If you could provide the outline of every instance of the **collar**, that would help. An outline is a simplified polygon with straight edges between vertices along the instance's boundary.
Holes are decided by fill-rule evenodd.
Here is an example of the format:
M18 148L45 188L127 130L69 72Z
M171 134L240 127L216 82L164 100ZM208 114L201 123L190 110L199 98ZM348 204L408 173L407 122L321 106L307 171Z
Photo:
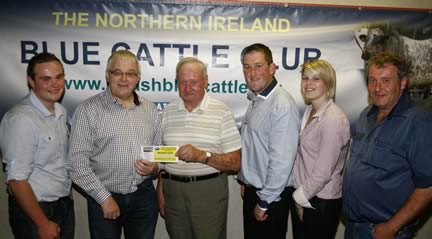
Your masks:
M318 110L312 117L313 118L317 118L318 122L321 119L324 113L327 109L328 108L334 103L333 99L329 99L326 103L321 106ZM309 113L309 115L312 110L312 105L309 106L311 107L307 108L310 110Z
M46 117L52 116L53 115L57 118L59 118L62 114L63 116L63 112L60 107L60 104L56 102L54 104L54 113L50 112L46 107L39 99L33 91L34 90L30 90L30 93L29 98L32 105L37 109Z
M116 98L112 95L111 91L112 90L108 87L106 91L106 100L111 104L117 103L118 102ZM133 96L133 102L135 106L139 106L141 103L141 99L137 94L135 91L132 92Z
M405 89L395 106L387 116L388 119L391 119L393 117L403 116L407 109L411 108L413 105L412 101L411 101L408 93ZM373 104L367 115L369 117L372 115L376 115L378 111L378 108L374 105Z
M257 95L253 92L250 89L247 94L247 98L252 101L253 100L258 97L264 100L268 98L274 91L275 90L277 85L278 85L278 82L274 76L273 79L267 87L261 92Z
M209 97L206 91L204 94L204 96L200 103L196 108L192 110L192 112L196 112L199 111L203 112L208 109L209 99ZM180 101L178 105L178 111L187 111L187 109L185 107L184 102L181 98Z

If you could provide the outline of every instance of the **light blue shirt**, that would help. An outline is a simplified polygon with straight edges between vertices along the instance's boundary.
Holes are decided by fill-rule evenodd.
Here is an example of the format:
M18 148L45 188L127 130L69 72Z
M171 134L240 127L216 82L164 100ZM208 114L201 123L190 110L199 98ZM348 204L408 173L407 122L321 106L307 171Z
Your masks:
M40 101L32 91L27 96L5 114L0 125L0 147L2 154L2 159L6 166L6 182L13 180L27 180L32 188L39 202L43 201L47 202L57 200L58 198L68 196L71 188L71 181L67 173L66 165L68 129L66 124L67 120L67 113L63 106L57 103L55 105L55 112L51 113Z
M251 101L242 124L242 151L241 170L239 174L239 179L244 183L259 189L257 192L259 199L268 203L280 200L280 195L287 185L293 168L293 164L296 156L300 124L299 113L295 102L288 92L281 87L277 85L275 78L266 89L257 96L251 92L247 95Z

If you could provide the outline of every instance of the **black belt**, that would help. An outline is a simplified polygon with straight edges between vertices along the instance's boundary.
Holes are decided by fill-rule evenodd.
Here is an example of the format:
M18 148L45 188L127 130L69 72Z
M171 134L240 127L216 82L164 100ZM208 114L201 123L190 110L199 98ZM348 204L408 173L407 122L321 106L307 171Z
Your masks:
M162 178L174 180L175 181L187 183L192 182L205 180L217 177L223 174L223 172L217 172L219 173L207 174L209 175L193 176L184 176L176 175L165 173L162 174Z
M38 201L38 203L46 204L50 204L60 202L66 200L72 200L71 195L67 195L69 196L62 197L57 199L58 200L50 201ZM14 195L10 194L9 195L9 199L15 201L16 201L16 199Z

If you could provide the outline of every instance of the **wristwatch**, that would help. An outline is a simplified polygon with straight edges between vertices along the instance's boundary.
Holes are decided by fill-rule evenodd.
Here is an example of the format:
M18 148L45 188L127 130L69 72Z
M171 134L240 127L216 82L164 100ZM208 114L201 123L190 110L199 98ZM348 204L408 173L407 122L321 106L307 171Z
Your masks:
M206 155L205 162L203 163L208 164L209 159L212 157L212 153L207 151L206 150Z

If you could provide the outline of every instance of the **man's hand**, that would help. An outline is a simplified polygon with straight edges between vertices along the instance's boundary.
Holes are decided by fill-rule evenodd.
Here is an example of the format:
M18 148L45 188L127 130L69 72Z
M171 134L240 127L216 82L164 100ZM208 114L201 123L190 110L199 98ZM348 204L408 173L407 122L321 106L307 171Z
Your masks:
M189 144L185 145L184 145L179 148L176 154L179 158L180 159L186 162L199 162L204 163L206 158L206 154L205 152L200 150Z
M153 162L146 160L136 160L134 163L135 168L138 174L139 174L142 176L144 176L153 175L157 173L159 169L159 164L155 162Z
M37 229L38 235L40 239L60 239L60 227L55 223L49 220L48 220L45 222L37 225Z
M244 185L240 185L240 191L242 199L244 199L245 186Z
M101 204L102 210L103 210L104 218L113 220L120 216L120 210L115 200L110 196Z
M255 217L257 221L265 221L268 217L267 213L266 215L266 210L262 210L257 204L254 211L255 213Z
M303 222L304 208L301 206L297 204L295 205L296 207L296 211L299 218L301 222Z
M157 185L156 189L157 197L158 207L160 215L163 218L165 218L165 200L163 192L163 185L162 178L163 177L159 176Z
M386 222L378 224L373 228L373 238L376 239L394 239L396 236L398 232L398 231L392 229Z
M40 206L34 193L32 188L27 180L10 180L8 183L9 188L13 193L18 204L32 220L37 226L37 231L39 238L46 239L55 239L60 238L60 227L55 223L49 220L45 214Z

